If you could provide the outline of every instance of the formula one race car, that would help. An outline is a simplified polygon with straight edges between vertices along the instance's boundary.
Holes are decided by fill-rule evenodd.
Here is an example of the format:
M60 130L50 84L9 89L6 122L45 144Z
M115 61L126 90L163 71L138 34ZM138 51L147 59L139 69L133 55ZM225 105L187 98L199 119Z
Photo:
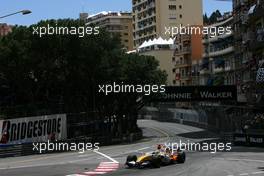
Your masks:
M162 165L167 165L177 163L184 163L186 158L185 153L185 152L178 150L174 153L171 152L171 149L167 148L166 147L165 151L163 150L164 146L159 145L157 151L146 153L138 157L135 155L129 155L127 158L125 165L126 165L130 168L134 167L137 168L151 167L158 168Z

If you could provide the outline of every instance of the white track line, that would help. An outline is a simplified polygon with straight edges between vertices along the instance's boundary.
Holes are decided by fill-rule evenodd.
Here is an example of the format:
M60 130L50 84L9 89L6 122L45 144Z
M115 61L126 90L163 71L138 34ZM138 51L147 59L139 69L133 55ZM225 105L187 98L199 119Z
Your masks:
M94 150L93 152L94 152L110 160L115 163L119 163L119 162L109 156L98 151Z
M260 171L258 172L253 172L250 174L255 175L260 174L264 174L264 171Z

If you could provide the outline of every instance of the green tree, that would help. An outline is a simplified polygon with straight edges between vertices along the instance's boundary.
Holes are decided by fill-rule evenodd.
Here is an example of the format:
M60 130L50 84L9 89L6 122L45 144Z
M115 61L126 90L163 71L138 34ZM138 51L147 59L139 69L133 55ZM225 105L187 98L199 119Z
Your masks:
M8 94L4 97L12 97L4 101L0 100L2 107L11 106L21 106L30 105L29 111L38 112L45 109L45 113L57 113L57 107L60 107L60 112L69 113L73 113L95 111L100 113L104 117L116 114L119 124L122 123L124 113L128 115L131 123L131 129L123 129L126 130L132 130L136 128L137 98L144 96L140 94L113 94L106 96L98 93L98 85L109 84L116 82L131 84L160 84L165 83L166 78L166 74L158 69L158 63L153 57L141 56L136 54L130 55L126 54L122 49L121 43L119 38L111 35L106 31L102 29L98 35L86 35L81 38L77 35L44 35L41 37L37 35L33 35L33 27L49 26L77 27L81 27L85 26L83 22L78 20L64 19L66 20L56 20L40 21L38 24L27 27L21 26L15 26L12 33L0 38L0 81L1 87L5 87ZM25 114L27 109L23 108Z

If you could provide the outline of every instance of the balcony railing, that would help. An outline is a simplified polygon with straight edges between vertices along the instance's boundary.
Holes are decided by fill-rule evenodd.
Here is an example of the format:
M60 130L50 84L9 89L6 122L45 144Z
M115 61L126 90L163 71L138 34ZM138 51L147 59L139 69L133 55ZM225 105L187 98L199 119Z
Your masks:
M210 52L211 53L205 53L204 52L203 57L214 57L224 55L230 53L234 51L234 47L232 46L230 46L222 50Z
M204 69L200 70L200 75L210 74L210 70L208 69Z
M189 47L184 47L181 49L176 49L174 53L176 55L190 53L191 52L191 48Z
M213 73L220 73L225 71L226 70L222 67L217 67L219 68L214 68L213 71Z
M176 60L175 65L176 68L185 67L191 67L192 66L191 62L185 61L177 61Z
M181 75L180 78L180 80L191 80L191 75Z
M257 33L257 34L256 38L258 42L263 42L264 40L264 28L260 28L262 29L258 29L256 33Z
M252 50L256 50L262 48L264 48L264 28L262 28L258 29L255 33L255 36L253 38L250 42L250 47Z

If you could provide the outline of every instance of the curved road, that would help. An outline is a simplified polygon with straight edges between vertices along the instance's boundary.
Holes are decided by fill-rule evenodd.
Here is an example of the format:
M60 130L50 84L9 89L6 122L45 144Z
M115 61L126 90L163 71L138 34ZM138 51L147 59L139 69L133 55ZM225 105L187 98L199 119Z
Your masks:
M123 164L126 160L126 156L130 154L137 154L154 150L157 143L178 143L183 142L188 143L197 143L203 141L209 143L215 143L217 136L202 129L174 123L165 123L149 120L139 120L138 124L143 130L145 138L142 140L132 144L126 144L102 147L98 151L112 158L120 163L119 168L111 173L104 175L123 176L208 176L243 176L247 175L260 176L264 176L264 149L257 148L237 147L232 147L231 152L216 152L216 153L196 151L187 151L187 158L186 163L167 166L162 167L158 169L126 169ZM48 176L85 175L84 172L92 171L97 168L98 164L104 162L109 162L110 160L103 156L91 151L87 151L84 153L72 152L55 154L35 155L31 156L7 158L0 159L0 176Z

